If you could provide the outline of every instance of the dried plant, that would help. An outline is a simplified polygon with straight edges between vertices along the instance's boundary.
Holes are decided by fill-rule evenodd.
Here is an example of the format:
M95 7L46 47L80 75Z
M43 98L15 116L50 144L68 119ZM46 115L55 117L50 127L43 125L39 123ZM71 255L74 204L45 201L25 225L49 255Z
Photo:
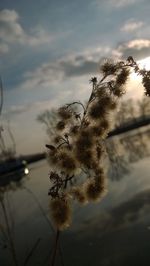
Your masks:
M49 176L51 185L48 193L50 197L50 211L55 226L58 230L62 230L69 226L71 222L71 209L72 200L76 200L80 203L95 202L100 201L104 196L107 190L106 185L106 175L103 167L103 163L105 151L105 140L107 137L110 130L110 120L111 114L115 109L118 103L119 98L123 96L125 92L125 87L131 70L142 76L142 81L145 91L145 95L150 96L150 71L146 71L145 69L140 69L134 60L131 56L125 61L114 62L111 60L107 60L100 68L101 78L99 81L96 76L91 78L90 82L92 85L92 92L86 105L78 101L67 104L58 109L57 114L57 122L55 126L56 134L51 143L46 145L48 149L48 159L51 166L51 170Z

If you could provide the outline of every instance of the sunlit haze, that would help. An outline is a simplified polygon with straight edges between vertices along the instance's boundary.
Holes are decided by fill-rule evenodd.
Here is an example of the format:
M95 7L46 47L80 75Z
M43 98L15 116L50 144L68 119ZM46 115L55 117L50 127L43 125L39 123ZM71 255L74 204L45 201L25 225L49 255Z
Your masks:
M4 90L4 102L1 119L1 122L4 128L8 120L15 139L17 152L19 154L26 154L44 151L47 140L45 129L36 119L38 114L47 109L55 108L60 105L73 100L79 100L83 101L87 100L90 90L90 86L89 81L92 76L98 76L99 65L103 58L125 59L130 55L143 67L150 68L150 50L149 27L150 22L149 9L150 5L148 0L117 1L115 0L102 1L94 0L81 1L59 0L54 1L44 0L30 1L30 5L27 1L13 0L0 0L0 74L2 78ZM131 74L126 99L130 98L139 99L143 94L143 90L141 86L140 79L135 74ZM6 139L5 130L3 134Z
M140 60L137 62L140 68L143 68L147 70L150 70L150 57L147 57L147 58ZM136 82L136 80L140 81L141 80L140 76L134 73L131 73L131 79L135 80Z

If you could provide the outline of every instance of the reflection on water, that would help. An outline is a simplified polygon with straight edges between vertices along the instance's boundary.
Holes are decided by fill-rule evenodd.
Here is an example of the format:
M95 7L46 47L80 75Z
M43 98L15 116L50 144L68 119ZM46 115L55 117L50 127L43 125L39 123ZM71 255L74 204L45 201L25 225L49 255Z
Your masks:
M130 169L130 163L136 162L141 159L145 157L150 155L150 146L149 142L150 136L150 129L146 128L145 130L136 130L129 134L124 134L124 136L118 137L113 138L108 140L106 145L109 162L108 165L108 176L113 180L118 180L124 176L125 175L129 173Z
M24 173L25 175L29 174L29 169L27 168L24 169Z
M8 188L14 187L20 185L22 181L25 176L29 174L29 170L26 164L24 165L23 165L18 169L14 171L3 173L5 174L1 174L0 179L0 188L4 190L8 190Z
M66 231L62 233L61 242L63 261L63 265L59 253L57 260L56 265L75 266L97 266L101 265L106 266L129 266L150 265L149 245L150 237L150 178L149 174L150 170L149 159L150 152L149 145L150 132L146 127L143 132L136 131L129 135L125 134L120 137L110 139L107 144L107 148L109 152L109 164L108 171L109 175L108 190L108 194L101 203L95 204L90 204L84 207L74 204L74 217L72 226ZM49 219L47 190L48 192L49 182L48 176L49 170L47 163L44 159L43 161L30 165L30 169L28 177L16 182L17 190L6 190L4 195L5 211L7 212L10 229L17 259L19 261L18 265L49 265L50 256L54 241L54 234ZM1 206L0 215L1 246L0 251L0 266L12 265L12 261L15 261L12 251L12 245L8 247L5 234L8 230L5 219L4 212L4 206Z
M108 170L108 176L113 180L117 180L121 179L124 175L129 173L130 169L129 162L126 155L125 157L124 155L125 153L122 145L120 139L116 138L108 140L106 145L108 158L107 164Z
M23 162L22 166L18 170L7 173L1 174L0 179L0 199L1 215L0 224L1 240L0 245L2 250L10 250L12 261L14 265L18 265L18 261L16 252L14 236L14 216L11 209L11 205L9 197L8 192L13 191L15 191L22 188L23 184L23 177L29 173L29 169L27 168L26 163Z

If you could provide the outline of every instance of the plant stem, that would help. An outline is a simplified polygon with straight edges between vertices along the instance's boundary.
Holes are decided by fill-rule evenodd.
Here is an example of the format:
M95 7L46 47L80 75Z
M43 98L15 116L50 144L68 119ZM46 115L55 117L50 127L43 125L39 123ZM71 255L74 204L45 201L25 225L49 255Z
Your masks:
M56 257L58 244L60 233L61 232L57 229L55 241L54 250L52 257L52 258L50 266L54 266L55 264Z
M93 83L92 89L89 99L85 108L84 107L84 112L81 123L81 128L82 128L84 121L85 121L87 112L90 104L93 98L93 93L94 95L95 87L98 86ZM99 85L104 81L107 76L108 75L104 75L100 81L99 81L98 85Z
M0 78L0 114L1 116L3 105L3 86L1 76Z
M6 224L8 236L9 241L10 245L11 253L12 253L13 261L15 266L18 266L17 255L16 257L16 252L13 240L11 233L10 226L9 227L8 217L4 202L2 199L1 201L0 201L4 216Z
M32 196L32 197L36 203L40 210L43 216L50 227L53 233L54 231L54 230L52 225L49 219L48 219L46 214L40 202L37 197L32 190L31 190L25 186L22 187Z
M28 262L33 255L34 252L39 244L39 243L41 239L39 237L36 242L34 244L32 248L28 254L25 259L24 266L26 266Z

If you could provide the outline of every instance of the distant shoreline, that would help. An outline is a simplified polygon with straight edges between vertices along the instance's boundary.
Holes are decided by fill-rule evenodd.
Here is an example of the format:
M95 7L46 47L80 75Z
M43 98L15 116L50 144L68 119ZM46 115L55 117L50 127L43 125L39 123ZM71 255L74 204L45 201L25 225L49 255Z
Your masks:
M23 161L26 161L28 165L29 164L46 158L46 152L42 152L44 153L39 153L27 155L23 155L16 157Z
M130 131L146 126L150 125L150 117L146 117L146 118L141 120L137 119L133 124L133 121L124 124L124 125L117 128L116 128L108 133L108 138L122 134L126 133L126 132ZM11 159L13 160L17 160L24 161L28 164L33 163L46 158L46 150L45 152L33 154L25 155L19 155Z

